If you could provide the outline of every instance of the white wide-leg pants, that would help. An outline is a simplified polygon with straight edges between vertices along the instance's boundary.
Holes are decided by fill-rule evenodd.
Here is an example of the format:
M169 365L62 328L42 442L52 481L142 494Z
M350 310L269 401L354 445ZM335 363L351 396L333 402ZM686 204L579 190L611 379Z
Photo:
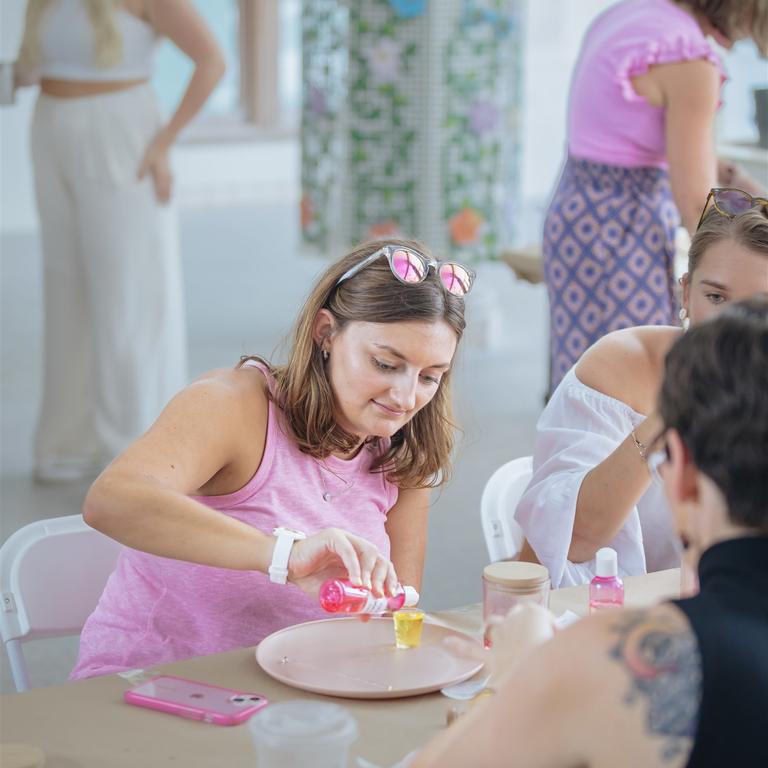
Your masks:
M173 207L157 204L151 179L137 180L137 174L145 149L161 125L161 116L150 86L143 85L123 91L84 98L60 99L40 94L32 123L31 140L36 195L41 225L44 285L44 381L41 407L35 440L36 471L42 479L86 475L100 468L148 428L171 397L186 384L186 332L176 216Z

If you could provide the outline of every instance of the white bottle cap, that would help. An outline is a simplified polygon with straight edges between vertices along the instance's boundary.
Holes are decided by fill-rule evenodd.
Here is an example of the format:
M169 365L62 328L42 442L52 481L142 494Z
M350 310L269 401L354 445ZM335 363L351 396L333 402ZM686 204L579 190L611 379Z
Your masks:
M413 607L417 605L420 598L420 596L417 590L411 586L403 586L403 589L405 597L404 603L404 607Z
M605 547L598 550L596 554L596 575L602 577L614 577L618 575L617 554L615 550L609 547Z

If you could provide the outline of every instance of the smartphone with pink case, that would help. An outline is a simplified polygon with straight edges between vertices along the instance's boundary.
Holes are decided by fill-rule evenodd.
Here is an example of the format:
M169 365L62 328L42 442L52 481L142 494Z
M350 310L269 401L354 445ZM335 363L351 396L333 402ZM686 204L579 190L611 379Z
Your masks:
M234 725L244 722L269 703L266 698L258 694L238 691L175 676L157 676L126 691L123 697L128 703L161 711L187 718L220 725Z

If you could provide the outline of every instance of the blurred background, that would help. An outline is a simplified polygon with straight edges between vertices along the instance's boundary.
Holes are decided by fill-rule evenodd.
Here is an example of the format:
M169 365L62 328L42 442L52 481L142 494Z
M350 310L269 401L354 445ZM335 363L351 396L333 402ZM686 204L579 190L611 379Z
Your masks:
M305 53L313 32L298 0L193 0L227 56L227 75L174 149L175 199L179 212L188 324L190 375L234 364L242 354L255 353L280 358L282 341L313 279L343 248L332 236L348 227L343 195L326 209L327 238L301 223L302 196L306 196L307 167L302 168L302 116L306 129ZM547 315L545 286L521 280L497 256L502 247L536 245L540 240L541 222L564 157L566 100L570 76L583 33L595 15L611 4L610 0L531 0L514 4L514 30L498 44L501 53L511 64L509 90L505 91L508 162L490 185L502 217L494 237L474 258L478 285L468 301L469 328L457 367L455 402L463 433L453 483L435 495L422 595L427 609L445 608L480 600L482 566L488 561L480 525L479 504L483 486L496 467L512 458L531 453L535 426L547 384ZM39 241L28 147L28 130L37 89L19 90L14 102L0 106L0 470L1 540L31 520L79 512L87 484L38 485L32 481L32 434L40 393L42 306ZM718 153L739 162L768 187L768 149L759 146L753 89L767 86L768 72L749 41L723 54L729 77L717 126ZM169 44L162 44L153 82L165 110L171 111L179 99L193 66ZM0 63L15 60L26 6L23 0L1 0L0 5ZM27 651L37 675L59 678L74 658L76 640ZM423 152L435 152L445 128L438 123L421 139ZM436 235L424 238L440 251L451 246ZM372 7L386 0L369 0Z

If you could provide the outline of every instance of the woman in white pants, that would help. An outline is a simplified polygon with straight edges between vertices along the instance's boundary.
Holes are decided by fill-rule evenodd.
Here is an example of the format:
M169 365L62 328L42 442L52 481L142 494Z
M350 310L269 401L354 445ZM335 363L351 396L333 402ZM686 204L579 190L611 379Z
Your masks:
M45 308L44 375L42 402L35 440L36 479L43 480L81 479L94 475L152 423L171 396L186 383L186 333L176 217L171 201L169 150L181 129L198 113L225 70L218 44L188 0L30 0L17 71L18 84L40 83L40 94L32 123L31 146L42 240ZM194 61L196 69L171 120L164 122L149 84L157 41L165 35Z

